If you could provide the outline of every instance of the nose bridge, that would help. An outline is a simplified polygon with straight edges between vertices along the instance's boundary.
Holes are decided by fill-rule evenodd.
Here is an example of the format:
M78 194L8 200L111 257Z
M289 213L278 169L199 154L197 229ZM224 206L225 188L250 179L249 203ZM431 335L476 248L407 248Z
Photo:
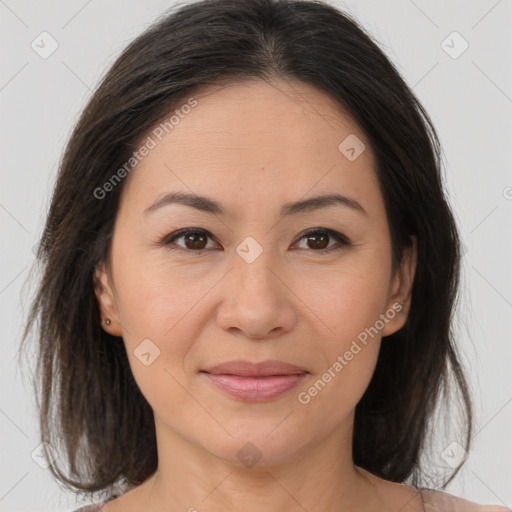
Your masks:
M252 236L248 236L237 246L236 251L237 255L234 259L234 268L238 283L238 291L246 291L250 294L254 294L254 300L264 299L270 307L269 301L276 301L276 293L279 293L279 284L275 282L277 279L275 275L277 265L275 259L275 251L263 246Z
M244 332L248 337L263 338L282 330L289 330L294 320L293 305L289 300L283 280L277 277L279 266L275 252L270 249L266 249L252 237L247 237L236 247L236 252L233 256L233 265L229 277L230 283L226 291L229 296L225 296L219 312L218 320L224 329L231 329L236 328Z

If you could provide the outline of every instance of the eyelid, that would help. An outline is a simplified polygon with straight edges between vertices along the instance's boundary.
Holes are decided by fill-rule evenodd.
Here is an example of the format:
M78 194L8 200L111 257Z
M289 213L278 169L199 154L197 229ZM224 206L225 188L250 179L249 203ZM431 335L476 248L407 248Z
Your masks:
M342 247L336 247L336 245L327 249L318 249L320 250L309 249L310 251L322 254L327 254L340 249L344 246L351 246L352 244L350 240L343 234L335 230L321 227L312 227L300 233L293 245L299 242L308 235L316 233L326 233L330 238L334 238ZM166 247L186 234L194 233L195 234L202 234L213 240L215 240L214 236L207 230L202 228L189 227L180 229L163 238L159 245ZM200 254L207 251L207 249L188 249L178 246L178 247L169 249L180 252Z
M214 240L213 235L208 231L202 228L197 228L191 227L189 228L183 228L176 231L168 235L163 238L159 245L166 247L171 244L175 240L180 238L186 234L194 233L195 234L202 234L206 235L210 239ZM171 249L181 252L194 253L206 252L206 249L198 250L188 249L180 247Z
M349 239L343 234L335 230L327 228L317 227L313 227L315 228L310 228L300 234L297 239L299 241L310 234L321 232L325 232L330 237L335 239L344 246L348 246L352 245ZM312 252L325 253L330 252L332 248L327 249L314 251Z

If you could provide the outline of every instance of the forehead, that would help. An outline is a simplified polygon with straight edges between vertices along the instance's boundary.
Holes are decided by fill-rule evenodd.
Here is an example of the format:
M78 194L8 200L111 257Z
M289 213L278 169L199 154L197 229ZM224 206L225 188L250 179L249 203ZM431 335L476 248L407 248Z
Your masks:
M355 121L328 95L302 82L251 80L222 86L210 86L193 95L197 103L191 109L178 106L163 119L164 124L174 114L172 126L168 123L167 130L157 126L145 135L143 142L150 136L155 145L130 174L123 196L129 196L131 206L143 209L159 195L169 191L179 190L209 196L214 195L224 204L232 205L232 213L250 200L252 206L267 204L275 200L279 205L315 192L337 191L346 195L356 195L363 201L371 201L379 190L374 168L374 158L367 139ZM364 148L356 159L347 158L345 140L359 153ZM163 132L159 139L154 135Z

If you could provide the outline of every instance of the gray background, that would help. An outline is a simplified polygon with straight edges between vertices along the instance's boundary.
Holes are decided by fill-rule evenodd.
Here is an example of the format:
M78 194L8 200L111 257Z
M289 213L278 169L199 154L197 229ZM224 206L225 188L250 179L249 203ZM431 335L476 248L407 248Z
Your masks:
M443 144L447 186L465 244L462 297L457 323L463 360L468 369L476 407L474 445L465 467L447 491L477 502L512 505L512 393L510 332L512 325L511 238L512 184L511 163L512 59L512 0L486 1L356 0L332 3L352 13L373 34L430 113ZM2 338L0 414L0 511L68 511L80 505L71 493L63 491L30 456L39 444L29 370L18 366L15 357L24 317L33 289L26 281L34 258L33 249L41 232L61 152L80 111L104 71L130 40L173 4L169 1L151 0L128 3L117 0L28 1L0 0L0 33L2 53L0 87L2 157L1 162L0 221L2 240L0 287ZM60 46L45 60L30 47L43 31L48 31ZM455 59L464 42L448 35L457 30L470 47Z

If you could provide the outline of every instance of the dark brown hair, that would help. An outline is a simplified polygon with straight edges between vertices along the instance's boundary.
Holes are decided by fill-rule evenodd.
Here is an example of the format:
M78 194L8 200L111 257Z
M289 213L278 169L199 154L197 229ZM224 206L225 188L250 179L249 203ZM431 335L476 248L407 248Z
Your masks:
M155 472L158 463L153 413L133 378L122 339L110 335L101 328L98 304L94 292L94 267L101 261L108 262L112 231L125 179L100 199L95 192L129 159L142 137L183 100L204 86L246 80L293 79L311 85L330 96L351 115L365 133L376 156L376 169L386 206L391 235L393 264L399 263L412 234L417 237L418 257L410 310L405 326L382 344L376 369L368 387L356 408L353 443L354 463L381 478L418 485L430 480L420 461L438 402L451 405L449 383L453 382L461 398L465 417L458 441L468 451L472 426L472 407L468 386L457 355L452 328L453 311L458 291L460 250L457 228L442 185L440 144L427 113L380 48L352 17L323 2L294 0L205 0L178 6L133 41L109 69L78 120L61 161L58 176L37 257L43 272L22 339L22 345L37 321L38 360L36 385L42 438L62 455L49 467L58 480L76 491L105 491L120 483L127 489L142 483ZM442 487L458 472L461 463Z

